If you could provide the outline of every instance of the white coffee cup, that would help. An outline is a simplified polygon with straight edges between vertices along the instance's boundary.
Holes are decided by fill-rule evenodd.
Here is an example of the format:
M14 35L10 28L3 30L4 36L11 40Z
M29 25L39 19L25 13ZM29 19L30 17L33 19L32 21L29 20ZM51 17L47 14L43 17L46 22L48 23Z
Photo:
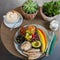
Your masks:
M7 14L3 16L4 19L6 23L13 24L19 21L20 19L20 14L16 11L13 10L13 11L8 12Z

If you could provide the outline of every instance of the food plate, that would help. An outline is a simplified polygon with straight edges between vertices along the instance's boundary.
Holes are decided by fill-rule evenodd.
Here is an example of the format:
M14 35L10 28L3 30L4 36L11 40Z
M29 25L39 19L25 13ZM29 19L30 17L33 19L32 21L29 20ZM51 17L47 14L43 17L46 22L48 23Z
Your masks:
M20 20L18 22L10 24L8 23L4 20L4 24L8 27L11 28L15 28L19 27L22 23L23 21L23 17L21 16Z
M21 44L23 44L23 42L26 42L22 40L22 41L20 41L20 43L19 43L16 41L16 37L20 34L19 32L20 32L20 29L16 33L14 37L14 45L16 49L21 55L25 56L26 58L28 58L28 55L23 52L23 50L21 49ZM47 44L46 44L46 50L47 50L47 47L48 47L48 40L49 40L49 35L48 35L48 31L43 26L40 25L37 25L37 24L30 24L37 27L37 28L42 29L46 33L46 37L48 38L46 40L45 42L47 41ZM43 50L42 54L38 58L41 58L41 57L45 56L46 51L45 50ZM27 27L31 25L25 25L24 27ZM45 45L42 46L44 47ZM44 49L44 48L43 48ZM44 51L45 51L45 52Z

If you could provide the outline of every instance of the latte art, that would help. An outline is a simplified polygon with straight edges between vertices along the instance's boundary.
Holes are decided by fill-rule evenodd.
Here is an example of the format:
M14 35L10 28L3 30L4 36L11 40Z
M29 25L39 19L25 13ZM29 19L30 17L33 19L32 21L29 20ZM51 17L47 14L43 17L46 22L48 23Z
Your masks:
M13 10L13 11L8 12L6 15L7 21L11 23L18 21L20 17L20 14L16 11Z

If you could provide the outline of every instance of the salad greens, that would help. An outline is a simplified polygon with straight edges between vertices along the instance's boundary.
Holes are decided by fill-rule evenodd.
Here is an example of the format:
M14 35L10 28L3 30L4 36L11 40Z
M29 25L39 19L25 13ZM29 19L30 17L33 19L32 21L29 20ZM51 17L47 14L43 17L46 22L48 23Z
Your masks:
M45 3L44 2L43 8L43 12L45 15L50 17L60 14L60 1L54 1L52 0L52 1Z
M23 7L23 9L26 13L31 14L35 13L38 9L38 5L35 1L34 3L33 0L28 0L28 1L24 3L22 7Z

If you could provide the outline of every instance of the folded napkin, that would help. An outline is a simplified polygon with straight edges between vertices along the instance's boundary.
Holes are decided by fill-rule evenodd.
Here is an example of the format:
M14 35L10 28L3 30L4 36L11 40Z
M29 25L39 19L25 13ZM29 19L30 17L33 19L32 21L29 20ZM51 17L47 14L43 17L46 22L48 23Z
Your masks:
M50 32L52 33L49 33L49 42L48 45L49 43L46 53L47 56L52 54L53 49L56 41L56 34L55 36L54 32Z
M57 38L55 34L51 44L49 52L49 55L51 55L55 44Z

